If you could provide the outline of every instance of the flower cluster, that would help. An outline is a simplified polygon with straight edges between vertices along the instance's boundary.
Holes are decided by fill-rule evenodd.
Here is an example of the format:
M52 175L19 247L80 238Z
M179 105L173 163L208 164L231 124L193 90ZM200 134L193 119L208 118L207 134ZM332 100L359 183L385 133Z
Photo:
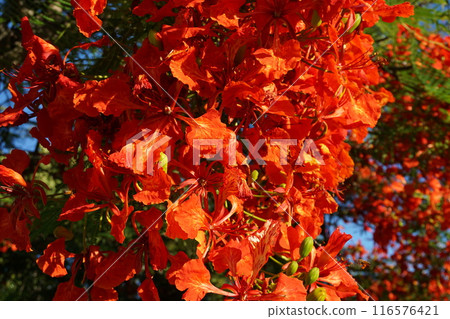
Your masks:
M85 79L70 60L72 50L63 58L57 48L33 33L27 18L22 19L23 46L27 52L25 63L12 75L9 87L14 105L1 113L0 126L17 126L36 116L37 124L30 132L48 152L39 163L57 163L64 167L63 178L69 195L59 215L60 226L55 230L56 240L50 243L36 263L43 272L54 277L66 276L70 267L71 278L58 286L54 300L117 300L116 287L145 270L146 278L137 290L142 300L159 300L158 289L152 279L154 273L164 271L168 281L184 294L185 300L200 300L209 292L237 300L337 300L357 295L361 300L369 297L346 270L346 263L335 258L351 236L337 229L323 246L314 241L320 234L325 215L336 211L340 184L352 175L354 166L346 139L362 142L368 129L376 125L381 107L394 98L386 89L373 90L380 82L378 62L373 56L373 39L362 31L382 19L388 22L414 14L409 3L389 7L383 0L372 3L359 0L334 1L246 0L178 0L160 1L133 1L132 13L159 26L123 60L122 67L103 80ZM14 150L0 165L1 190L13 199L10 205L0 209L0 240L7 240L18 249L30 251L29 228L40 216L38 208L47 204L46 185L35 178L26 181L21 174L30 165L27 153ZM110 224L110 233L120 245L116 252L86 243L81 251L67 252L66 242L82 237L63 226L83 220L90 214L104 215ZM107 5L106 0L71 0L80 33L90 36L101 28L99 16ZM196 256L189 256L183 250L171 256L165 244L165 238L197 241ZM201 162L192 161L197 139L221 139L223 156L219 159L210 157L216 150L212 146L203 146L199 151ZM306 152L300 166L296 162L306 140L312 140L321 154L323 164ZM114 42L105 37L73 48L79 50L110 45ZM136 136L145 137L145 132L172 138L163 141L153 138L143 144L130 143ZM227 274L228 282L219 287L211 284L211 271ZM251 161L252 148L257 148L264 162ZM250 144L228 147L237 139L246 139ZM294 140L286 149L273 141ZM264 267L273 262L278 272L273 274ZM139 168L150 166L154 168L151 175ZM167 162L168 151L173 159Z
M426 36L418 29L405 25L400 25L395 45L388 45L389 55L393 60L390 73L384 73L390 91L395 92L396 102L390 105L378 123L377 130L391 137L386 141L369 140L367 144L359 147L360 158L356 166L356 173L350 185L355 185L351 192L352 209L348 212L353 216L363 214L366 230L373 231L376 248L371 254L378 266L374 269L378 280L374 281L371 288L373 295L381 299L402 300L408 298L441 300L449 298L449 276L450 262L447 252L449 246L448 239L450 227L450 174L447 168L450 155L448 147L444 142L450 140L450 134L446 128L449 122L448 115L449 107L448 96L439 94L439 90L446 91L445 87L439 84L439 77L448 78L450 74L450 37L433 34ZM416 78L421 85L414 92L402 83L405 76L415 77L416 74L422 74L422 78ZM426 63L419 63L411 56L416 47L420 48L420 54ZM417 276L426 272L431 276Z

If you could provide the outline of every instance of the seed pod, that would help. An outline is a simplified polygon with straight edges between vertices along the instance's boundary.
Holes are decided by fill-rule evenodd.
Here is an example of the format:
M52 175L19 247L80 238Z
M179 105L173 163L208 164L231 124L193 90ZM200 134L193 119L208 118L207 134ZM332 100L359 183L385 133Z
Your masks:
M326 297L326 290L323 288L316 288L313 292L309 293L306 298L307 301L325 301Z
M312 27L316 28L320 26L322 23L321 17L319 15L317 10L313 10L312 18L311 19L311 23Z
M352 26L347 30L346 34L349 34L356 30L360 24L362 20L361 19L361 14L357 13L356 13L354 22Z
M314 243L314 241L312 237L306 237L303 241L300 248L300 254L301 258L303 258L307 257L310 253L313 247Z
M236 66L240 64L244 60L247 47L245 43L244 45L241 46L237 51L234 58L234 66Z
M72 232L65 227L63 226L58 226L54 229L53 233L56 238L65 238L66 241L68 241L72 240L74 236Z
M257 180L259 176L259 172L257 170L253 170L251 173L251 177L253 181L256 181Z
M152 29L152 30L149 31L148 35L148 39L151 44L155 46L160 50L164 49L163 48L163 45L161 40L158 38L157 34L158 32Z
M298 269L298 265L297 261L292 261L289 265L285 271L285 272L287 276L291 276L295 274L296 273Z
M305 281L305 285L308 286L315 282L319 278L320 274L320 272L319 268L315 267L311 269L306 276Z

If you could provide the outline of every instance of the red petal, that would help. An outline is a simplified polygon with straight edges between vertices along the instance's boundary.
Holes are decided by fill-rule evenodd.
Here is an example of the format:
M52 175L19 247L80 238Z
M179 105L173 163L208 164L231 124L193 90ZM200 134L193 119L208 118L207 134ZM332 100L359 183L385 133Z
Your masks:
M73 14L76 19L79 30L84 36L89 37L95 32L101 29L102 21L98 19L97 15L101 14L105 8L107 4L107 0L77 0L77 2L71 1L73 8L74 6Z
M111 235L115 236L116 241L122 244L123 243L125 239L124 230L125 229L128 218L128 217L133 210L133 206L129 206L127 210L125 206L120 213L120 215L113 215L111 218Z
M273 220L268 220L261 229L254 233L250 236L248 238L251 248L251 252L253 259L253 277L255 277L266 263L272 250L275 245L279 235L280 230L280 226L278 222Z
M42 271L46 274L52 277L61 277L67 275L67 271L64 265L65 259L72 256L65 248L65 238L60 238L49 244L45 250L43 255L36 260L37 264Z
M346 242L352 238L350 234L341 233L339 228L334 231L325 247L322 247L322 252L316 266L322 269L327 263L331 262L335 263L334 259L344 246Z
M276 301L280 300L287 301L306 301L306 290L304 286L302 281L296 278L289 277L282 273L280 274L276 288L272 293L261 299L266 300Z
M3 239L8 239L14 244L15 244L18 250L24 250L30 253L31 249L31 245L29 235L28 223L26 219L20 220L16 220L16 217L10 213L9 213L7 209L0 207L0 241Z
M159 296L158 291L152 279L150 278L146 278L142 283L138 289L139 296L140 296L143 301L158 301L160 300Z
M168 224L166 234L169 238L174 238L189 239L187 238L195 239L199 230L207 228L209 224L205 212L202 207L198 196L194 194L187 200L178 205L173 209L168 210L166 214L166 219Z
M213 251L209 258L213 263L216 272L221 273L230 268L231 274L236 275L236 267L237 263L241 260L242 256L241 250L237 248L224 246L226 247L219 248Z
M189 261L189 257L183 251L179 251L175 256L169 256L171 266L167 272L166 277L170 284L174 285L176 277L182 266L188 261Z
M101 113L107 115L112 115L117 117L124 111L128 109L138 109L142 107L130 102L131 89L125 81L116 77L112 77L101 81L97 81L93 80L85 82L83 87L78 90L74 95L74 106L77 110L86 114L91 117L96 117Z
M118 300L118 295L117 291L113 288L108 289L104 289L94 286L93 286L90 291L91 300L94 301L114 301Z
M198 301L204 297L206 293L211 292L210 274L203 263L200 259L191 260L184 264L176 275L175 284L178 290L182 291L187 290L184 294L183 297L185 300Z
M61 283L58 285L57 290L53 299L53 301L77 301L75 300L87 301L88 299L88 295L83 288L80 288L74 285L73 280L69 280L69 281Z
M163 225L163 219L161 218L163 213L155 207L151 207L149 210L143 211L138 211L134 212L132 219L137 221L145 228L143 229L156 230L160 230Z
M74 222L81 220L87 212L93 211L99 209L95 204L90 204L86 203L86 198L82 195L75 194L70 197L65 204L62 210L62 212L58 220L59 221L64 220L68 220Z
M28 186L26 182L20 174L13 170L3 165L0 165L0 183L7 186L20 185L24 187Z
M161 203L169 199L171 186L173 185L173 181L171 177L159 168L154 170L154 176L146 176L145 178L141 178L140 181L142 184L142 188L143 190L137 193L132 197L145 205L157 204Z
M414 6L407 2L401 4L390 6L389 6L384 3L380 2L379 6L375 6L375 8L374 13L378 14L382 19L385 22L394 22L395 18L398 17L408 17L414 15Z
M220 0L215 4L210 7L210 15L212 19L216 21L221 25L227 28L232 29L236 29L239 25L239 20L238 18L239 8L247 1L243 0Z
M166 268L168 259L168 251L162 238L159 231L148 231L149 252L150 258L150 264L154 270L163 270Z
M23 150L14 149L2 162L3 165L17 172L17 173L22 174L24 170L28 167L30 163L30 159L26 152L22 151Z
M95 286L106 289L116 287L123 282L133 278L135 274L141 270L141 263L140 261L141 255L132 254L132 249L123 254L124 246L123 248L116 253L112 253L101 262L96 268L95 272L97 276L96 279Z

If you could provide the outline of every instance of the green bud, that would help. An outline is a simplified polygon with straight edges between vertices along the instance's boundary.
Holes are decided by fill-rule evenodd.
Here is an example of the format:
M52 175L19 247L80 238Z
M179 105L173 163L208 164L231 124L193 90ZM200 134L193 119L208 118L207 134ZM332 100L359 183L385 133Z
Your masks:
M316 28L320 26L322 23L321 17L319 15L317 11L318 10L313 10L313 12L311 22L312 27Z
M320 272L319 268L315 267L311 269L306 276L305 281L305 285L308 286L315 282L319 278L320 274Z
M257 170L253 170L251 173L251 177L253 181L256 181L257 180L259 176L259 172Z
M355 19L355 20L353 24L350 28L346 33L349 34L356 30L356 28L360 25L361 21L361 14L357 13L356 12Z
M297 261L292 261L285 271L285 272L287 276L291 276L295 274L296 273L298 269L298 265Z
M303 241L300 248L300 254L301 258L305 258L306 257L310 254L314 244L314 241L312 237L306 237Z
M326 297L326 290L323 288L316 288L313 292L309 293L306 298L307 301L325 301Z
M157 34L158 32L152 29L152 30L149 31L148 35L148 39L151 44L155 46L160 50L162 50L163 47L162 42L157 36Z
M166 173L167 173L168 165L168 158L166 154L164 152L160 152L159 165L164 171Z

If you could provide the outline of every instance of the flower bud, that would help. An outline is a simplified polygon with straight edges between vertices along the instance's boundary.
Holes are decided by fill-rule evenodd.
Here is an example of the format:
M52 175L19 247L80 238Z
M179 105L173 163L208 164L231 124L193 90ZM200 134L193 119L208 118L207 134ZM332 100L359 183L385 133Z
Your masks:
M346 34L350 34L351 33L360 25L361 21L361 14L357 13L356 13L354 22L352 26L347 30Z
M169 160L167 156L164 152L160 152L159 165L164 171L166 174L168 169L168 164Z
M258 170L253 170L251 173L251 177L253 181L256 181L258 179L259 175L259 174Z
M305 285L308 286L315 282L319 278L320 274L320 272L319 268L315 267L308 272L305 278Z
M66 241L68 241L72 240L74 236L72 232L65 227L63 226L58 226L54 229L53 233L56 238L65 238Z
M319 288L321 287L317 288L313 291L307 295L306 300L309 301L325 301L326 297L326 290L323 288Z
M289 265L285 271L285 272L287 276L291 276L295 274L296 273L298 269L298 265L297 261L292 261Z
M300 247L300 254L301 258L303 258L307 257L310 253L313 247L314 243L314 241L312 237L306 237L303 241Z
M148 39L151 44L155 46L160 50L162 50L163 46L162 41L158 38L157 33L158 32L154 30L150 30L148 34Z

